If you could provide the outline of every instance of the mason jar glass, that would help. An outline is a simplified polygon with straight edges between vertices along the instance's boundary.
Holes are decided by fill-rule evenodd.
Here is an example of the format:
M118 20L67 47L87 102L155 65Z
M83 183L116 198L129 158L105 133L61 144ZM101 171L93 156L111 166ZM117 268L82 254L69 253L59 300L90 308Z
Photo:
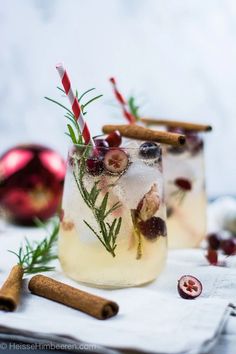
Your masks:
M70 277L78 281L91 285L104 288L130 287L152 281L160 274L166 261L167 249L166 211L163 195L162 152L159 144L147 142L143 143L128 139L123 141L122 147L100 147L94 148L77 145L72 147L69 152L62 206L62 213L59 238L59 259L63 270Z
M163 159L163 166L165 181L165 193L167 208L168 244L170 248L194 248L199 247L201 242L206 237L206 212L207 202L205 186L204 147L203 139L200 133L191 131L182 131L186 136L186 145L183 147L166 147Z

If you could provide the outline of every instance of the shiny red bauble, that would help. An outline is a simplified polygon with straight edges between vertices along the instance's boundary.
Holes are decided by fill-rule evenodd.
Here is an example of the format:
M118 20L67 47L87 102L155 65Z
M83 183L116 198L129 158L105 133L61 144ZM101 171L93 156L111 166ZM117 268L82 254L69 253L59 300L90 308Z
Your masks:
M0 205L8 217L15 222L23 224L33 224L35 217L45 220L54 215L58 208L61 200L62 191L65 174L65 163L58 153L44 146L30 144L28 145L20 145L10 149L0 157Z

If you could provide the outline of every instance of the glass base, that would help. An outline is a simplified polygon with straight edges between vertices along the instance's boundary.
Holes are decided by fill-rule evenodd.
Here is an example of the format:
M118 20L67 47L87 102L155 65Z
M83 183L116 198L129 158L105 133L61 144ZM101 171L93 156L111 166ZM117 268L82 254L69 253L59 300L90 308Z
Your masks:
M84 280L79 278L72 273L72 274L67 273L64 271L65 276L66 276L79 283L82 285L95 288L112 290L132 287L136 287L149 284L156 280L157 279L159 275L154 276L149 279L143 280L140 279L136 281L128 282L111 283L110 284L106 283L102 283L89 281Z

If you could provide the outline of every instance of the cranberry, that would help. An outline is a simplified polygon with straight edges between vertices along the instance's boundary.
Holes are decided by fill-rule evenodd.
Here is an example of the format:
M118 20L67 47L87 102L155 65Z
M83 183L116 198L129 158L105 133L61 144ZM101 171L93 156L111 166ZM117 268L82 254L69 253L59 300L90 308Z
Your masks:
M117 148L113 148L115 149L111 149L105 154L104 161L104 165L106 170L110 172L115 174L119 174L126 170L127 166L128 166L129 160L128 156L124 150Z
M195 277L190 275L184 275L178 280L178 284L177 288L180 296L185 299L193 299L199 296L202 292L202 285L200 281Z
M207 251L206 258L211 265L215 265L215 267L218 263L218 255L217 250L213 249L210 249L210 247Z
M225 239L227 240L222 240L221 243L221 248L224 253L225 254L229 256L234 255L236 252L236 243L234 239Z
M122 139L120 132L117 130L115 130L115 131L111 133L107 136L105 140L106 140L106 141L110 147L119 147L121 145Z
M94 144L95 142L97 152L104 155L108 149L109 147L109 146L108 142L104 139L103 139L98 138L94 140Z
M162 153L161 146L153 142L146 142L142 144L141 144L139 148L139 156L144 159L151 159L159 157L161 157Z
M211 233L207 235L207 238L210 249L214 250L218 250L220 247L221 242L220 241L220 235L216 233Z
M192 185L191 181L187 180L189 179L183 178L177 178L174 180L174 184L181 189L185 191L190 191L192 189Z
M103 172L104 168L103 164L103 160L102 156L99 155L97 156L88 157L86 161L86 166L88 173L94 176L100 175Z
M138 226L143 236L150 240L156 239L159 236L167 236L167 232L166 225L165 221L159 217L155 217L155 216L145 221L140 221L138 224Z
M203 141L201 137L197 134L193 132L187 132L186 135L186 140L188 148L192 155L194 155L201 151L203 148Z

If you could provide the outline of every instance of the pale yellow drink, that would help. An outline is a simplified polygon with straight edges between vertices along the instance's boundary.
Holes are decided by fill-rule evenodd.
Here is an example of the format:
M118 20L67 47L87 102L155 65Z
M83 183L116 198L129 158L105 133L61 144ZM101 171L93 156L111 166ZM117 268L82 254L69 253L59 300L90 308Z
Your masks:
M186 147L182 148L166 148L163 160L163 164L165 180L165 192L167 207L167 214L168 218L167 222L168 230L168 244L170 248L194 248L199 246L206 234L206 208L207 204L205 186L205 172L204 165L203 142L196 134L187 135L187 140Z
M70 156L65 183L62 207L64 214L61 224L59 240L59 258L63 269L66 274L75 280L99 287L110 288L127 287L146 283L156 278L160 273L165 263L167 250L167 242L165 222L165 207L163 199L163 183L161 169L161 157L146 159L140 158L138 143L132 143L132 147L118 148L118 155L121 149L129 160L124 170L119 173L112 173L104 168L98 176L90 173L87 166L82 179L83 187L90 193L95 183L99 191L95 204L95 208L99 208L104 201L104 197L108 192L106 212L115 205L119 206L107 216L104 221L107 229L114 223L116 228L120 219L121 223L116 237L109 239L94 214L94 209L88 206L81 191L80 171L83 167L82 160L86 163L86 158L81 157L81 149L79 149ZM108 152L104 151L105 160ZM116 148L112 148L114 153Z
M153 130L159 129L159 126L166 126L167 131L180 134L185 134L186 138L186 144L180 147L170 146L166 146L163 150L163 170L164 180L165 198L167 209L168 248L194 248L199 247L206 235L206 214L207 202L205 186L204 146L204 143L200 131L210 131L212 127L203 125L205 128L200 125L193 124L195 130L190 130L191 124L179 122L180 126L177 126L178 122L174 121L175 125L171 125L171 121L165 120L148 120L144 119L143 123ZM189 125L186 129L186 124Z

